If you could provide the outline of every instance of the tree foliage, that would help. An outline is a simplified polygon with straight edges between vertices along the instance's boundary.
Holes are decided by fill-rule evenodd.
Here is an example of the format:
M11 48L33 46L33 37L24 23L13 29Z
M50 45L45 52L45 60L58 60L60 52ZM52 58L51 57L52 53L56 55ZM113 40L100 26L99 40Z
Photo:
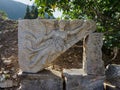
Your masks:
M25 13L24 19L36 19L38 16L38 11L37 7L33 5L31 8L28 6L27 5L26 11L26 15Z
M5 19L7 19L8 18L6 13L4 11L0 10L0 18Z
M97 22L97 31L99 32L103 32L104 34L104 46L108 48L119 47L120 47L120 1L118 0L35 0L35 2L37 6L39 9L39 15L43 17L44 13L46 12L50 15L54 15L52 14L56 7L57 8L63 11L63 19L92 19Z
M26 9L26 15L25 13L24 19L29 19L30 17L30 9L28 5Z

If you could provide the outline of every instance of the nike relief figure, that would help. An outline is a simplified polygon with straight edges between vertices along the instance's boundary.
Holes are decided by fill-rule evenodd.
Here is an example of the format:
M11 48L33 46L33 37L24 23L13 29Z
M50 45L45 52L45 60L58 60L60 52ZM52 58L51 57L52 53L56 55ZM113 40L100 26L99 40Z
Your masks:
M46 29L52 29L50 30L43 29L43 31L41 30L40 34L34 33L34 30L27 30L29 29L22 31L19 32L22 32L22 37L19 39L23 38L24 45L22 47L24 48L22 48L26 54L26 56L28 60L26 60L26 67L24 64L25 69L21 64L21 63L25 61L19 61L23 71L28 72L37 72L47 67L59 56L69 48L91 32L95 31L95 23L94 23L91 21L76 20L72 21L68 21L60 20L62 21L52 20L50 21L46 20L42 19L44 20L37 20L41 23L39 24L43 24L44 25L39 28L43 28L49 27ZM25 20L18 22L20 23L24 23L24 22L24 21ZM25 22L30 22L31 22L30 20L26 21ZM22 25L20 25L20 30L21 30ZM33 28L32 23L31 23L31 27ZM35 27L34 27L35 30L37 28ZM33 21L37 23L35 20ZM30 23L26 23L29 24L30 24ZM25 30L25 25L24 28ZM68 29L65 28L67 27ZM46 24L47 22L47 26Z

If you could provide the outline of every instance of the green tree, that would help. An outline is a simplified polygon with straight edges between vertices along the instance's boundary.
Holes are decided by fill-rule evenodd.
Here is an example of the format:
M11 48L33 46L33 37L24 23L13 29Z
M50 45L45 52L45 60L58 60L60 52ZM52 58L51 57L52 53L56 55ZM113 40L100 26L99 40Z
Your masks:
M26 13L24 19L36 19L38 16L38 10L36 6L34 4L31 8L31 10L29 6L27 6L26 11Z
M4 11L0 10L0 18L4 19L8 19L7 15Z
M92 19L97 22L97 31L99 32L103 32L104 34L104 46L109 49L116 47L119 47L120 49L120 1L118 0L35 0L35 2L37 6L39 9L39 14L42 18L43 17L45 11L46 12L50 15L52 16L53 15L52 13L55 9L56 8L63 11L62 19Z
M38 11L37 7L33 5L31 9L31 13L30 11L31 15L31 19L34 19L38 17Z
M30 17L30 9L28 5L27 4L26 13L24 17L24 19L29 19Z

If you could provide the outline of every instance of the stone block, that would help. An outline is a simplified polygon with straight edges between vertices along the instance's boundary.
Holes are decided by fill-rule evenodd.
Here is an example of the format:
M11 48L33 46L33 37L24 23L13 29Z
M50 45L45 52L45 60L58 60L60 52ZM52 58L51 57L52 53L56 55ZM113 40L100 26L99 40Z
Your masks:
M56 60L58 56L59 56L75 44L84 38L84 36L86 36L91 33L95 31L96 27L95 22L91 21L77 20L65 20L47 19L36 19L30 20L26 19L28 20L19 20L18 31L18 43L19 51L18 55L19 59L19 65L23 72L36 73L43 70L44 69L52 64L52 62Z
M112 85L116 87L120 88L120 65L112 64L110 65L108 65L106 69L106 78L105 83Z
M120 65L112 64L111 64L107 66L106 69L106 74L107 78L109 78L120 77Z
M18 90L63 90L63 81L61 75L61 73L56 71L51 70L53 71L45 70L43 71L42 71L38 73L34 74L22 73L20 76L21 80L20 87Z
M102 53L101 49L103 44L102 37L103 35L100 33L92 33L90 34L86 37L84 38L83 45L83 68L86 74L91 75L105 75L105 72L104 63L102 59Z
M66 89L64 90L104 90L103 82L104 82L105 77L104 76L100 76L86 75L82 69L72 69L68 70L66 68L63 72L63 76L65 77L65 83Z

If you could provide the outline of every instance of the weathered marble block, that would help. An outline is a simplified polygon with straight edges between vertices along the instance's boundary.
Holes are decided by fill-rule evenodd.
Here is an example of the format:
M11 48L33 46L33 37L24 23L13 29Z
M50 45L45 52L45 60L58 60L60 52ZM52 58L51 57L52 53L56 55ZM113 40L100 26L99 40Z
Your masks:
M112 64L107 66L107 68L106 68L106 80L105 83L115 87L115 88L119 88L119 90L120 90L120 65ZM115 89L115 90L117 90L117 89ZM110 88L110 86L109 87ZM114 90L114 89L113 89Z
M45 70L40 72L36 74L21 73L23 74L19 75L21 80L21 83L19 84L21 84L19 89L17 90L63 90L63 82L62 77L60 72L55 71L51 70L53 71L47 70Z
M99 76L101 75L105 75L104 61L103 63L102 58L102 53L101 49L103 44L102 36L104 36L100 33L92 33L90 34L86 37L84 38L83 43L83 68L86 74L91 75L99 75Z
M106 68L106 74L107 78L111 78L120 77L120 65L113 64L109 64Z
M70 69L72 70L68 69L70 70L65 69L63 72L63 75L65 78L66 89L64 90L104 90L103 82L104 82L105 77L104 76L100 76L86 75L83 69Z
M28 72L35 73L42 70L47 67L59 56L68 49L83 38L85 36L95 31L96 27L95 23L92 21L75 20L71 21L63 20L59 21L54 19L50 20L51 19L45 20L47 19L36 19L32 20L19 20L18 31L18 37L19 55L19 65L23 72Z

